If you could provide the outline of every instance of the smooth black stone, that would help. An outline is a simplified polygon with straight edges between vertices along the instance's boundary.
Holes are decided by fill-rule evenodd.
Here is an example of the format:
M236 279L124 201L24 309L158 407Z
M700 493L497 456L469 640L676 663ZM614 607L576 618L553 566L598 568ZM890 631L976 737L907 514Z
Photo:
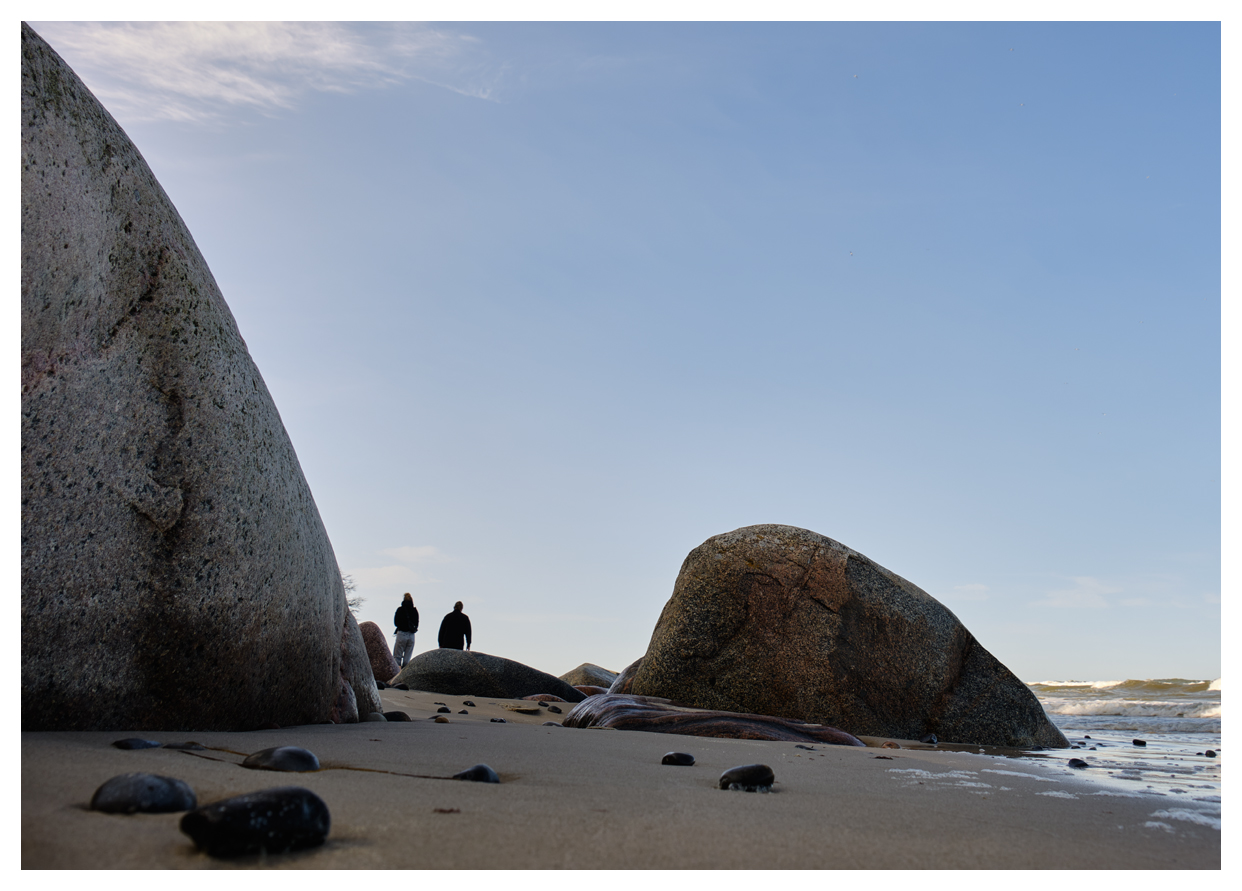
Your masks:
M809 751L815 751L814 747L802 744L796 744L795 747Z
M1145 740L1139 739L1133 739L1132 742L1133 745L1139 747L1144 747L1148 744Z
M553 726L558 727L563 726L557 722L551 721L546 721L548 722L543 722L542 726Z
M387 689L389 685L384 682L380 680L376 679L375 681L376 685L379 690Z
M432 703L438 705L442 706L446 706L446 703L440 702L434 702Z
M165 743L163 747L178 750L201 751L206 749L206 747L193 741L189 741L181 743Z
M1072 768L1080 769L1089 767L1088 763L1078 758L1073 758L1068 761L1068 766Z
M552 713L561 714L562 710L558 707L554 705L547 706L547 710Z
M128 773L114 777L103 784L96 790L90 804L90 809L111 813L166 813L193 809L197 803L195 794L191 787L182 780L163 776L144 773Z
M677 752L669 752L662 757L661 765L687 766L691 766L695 764L695 757L687 753Z
M507 723L507 719L494 717L490 719L490 722L497 723Z
M111 744L116 748L126 750L135 750L162 747L161 743L157 741L134 738L127 738L115 741Z
M438 713L451 713L451 709L445 706L440 707L437 710Z
M1214 750L1207 749L1204 754L1208 758L1214 758L1217 756L1217 752Z
M369 712L364 720L368 722L386 722L387 718L381 712Z
M722 773L719 781L720 789L753 792L762 791L769 792L774 781L774 774L771 767L761 764L750 764L732 768Z
M463 701L462 705L466 707L472 708L477 706L473 701L467 700Z
M409 691L410 687L404 683L393 685L392 684L392 688L398 690Z
M315 771L320 768L319 761L313 753L303 748L294 746L282 746L262 750L252 754L243 761L242 766L253 769L295 772Z
M469 710L463 709L458 712L458 714L462 714L464 715L469 714Z
M470 768L453 776L453 779L487 783L499 783L500 779L493 769L485 764L478 764Z
M297 787L279 787L230 798L193 810L181 819L180 829L192 839L199 848L214 857L232 857L262 851L273 853L302 849L323 844L330 827L330 814L324 801L308 789Z
M934 734L929 733L920 738L919 742L922 743L934 746L938 745L938 737Z
M406 712L394 710L383 713L387 721L392 722L411 721L410 717Z
M1093 739L1088 735L1084 735L1084 739Z

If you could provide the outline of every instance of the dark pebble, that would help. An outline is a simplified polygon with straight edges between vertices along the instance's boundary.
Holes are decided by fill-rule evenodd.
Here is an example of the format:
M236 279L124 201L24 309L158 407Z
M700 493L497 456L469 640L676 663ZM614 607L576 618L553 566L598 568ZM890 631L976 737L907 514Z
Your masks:
M135 750L161 747L161 743L157 741L134 738L127 738L115 741L111 744L116 748L126 750Z
M445 706L440 707L437 710L438 713L451 713L451 709Z
M307 848L323 844L330 827L330 814L324 801L308 789L297 787L279 787L230 798L193 810L181 819L180 829L192 839L199 848L214 857L230 857L262 851L273 853Z
M751 764L732 768L722 773L719 782L720 789L753 792L769 792L774 781L774 772L769 766L761 764Z
M1041 745L1032 745L1027 751L1042 751L1046 748Z
M1072 768L1080 769L1089 767L1088 763L1079 758L1073 758L1068 761L1068 766Z
M695 758L691 755L687 753L677 752L669 752L662 757L661 765L687 766L691 766L695 764Z
M193 741L189 741L181 743L165 743L164 747L169 749L197 751L205 750L206 747Z
M938 738L935 734L929 733L920 738L919 742L922 743L934 746L938 745Z
M558 727L563 726L556 722L550 721L546 721L548 722L543 722L542 726L553 726Z
M554 705L551 705L547 707L548 712L559 714L563 711L558 707Z
M796 744L795 747L809 751L815 751L814 747L806 745L800 744Z
M432 703L438 705L442 706L446 706L446 703L442 702L434 702Z
M320 768L319 761L313 753L303 748L294 746L282 746L262 750L252 754L243 761L242 766L253 769L295 772L315 771Z
M391 685L393 689L405 691L409 691L411 687L404 683L400 683L402 684Z
M458 714L462 714L465 715L469 714L469 710L463 709L458 712Z
M503 718L494 717L490 719L490 722L495 723L507 723L507 720Z
M1148 744L1145 740L1139 739L1133 739L1132 742L1133 745L1139 747L1144 747Z
M1217 752L1214 750L1207 749L1204 754L1208 758L1214 758L1217 756Z
M193 809L197 803L195 793L188 784L178 779L144 773L127 773L112 778L99 787L91 798L90 809L111 813L166 813Z
M382 681L376 680L375 682L378 690L387 689L389 685Z
M437 723L450 723L448 719L442 715L434 715L429 719Z
M370 722L386 722L387 720L383 713L377 712L372 712L367 714L365 721Z
M1092 746L1087 750L1093 751L1097 751L1097 747L1096 746Z
M1088 735L1084 735L1084 739L1093 739Z
M402 711L389 711L383 713L386 720L390 722L410 721L411 719L409 715Z
M462 702L462 705L466 707L472 708L476 706L475 702L468 700Z
M500 779L493 769L485 764L478 764L470 768L453 776L453 779L477 782L490 783L499 783Z

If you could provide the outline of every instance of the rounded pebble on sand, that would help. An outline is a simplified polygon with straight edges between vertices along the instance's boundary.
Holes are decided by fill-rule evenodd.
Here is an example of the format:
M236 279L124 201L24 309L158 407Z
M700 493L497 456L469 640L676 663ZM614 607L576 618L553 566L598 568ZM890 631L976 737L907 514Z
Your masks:
M662 757L661 765L687 766L691 766L695 764L695 758L691 755L687 753L677 752L669 752Z
M919 739L920 743L936 746L939 742L938 738L935 734L929 733Z
M114 777L103 784L96 790L90 804L90 809L110 813L164 813L189 810L196 807L196 795L189 785L179 779L144 773L128 773Z
M111 744L116 748L126 750L134 750L161 747L161 743L157 741L141 739L142 738L128 738L115 741Z
M265 749L250 755L242 763L243 767L254 769L293 772L317 771L320 767L318 759L313 753L303 748L294 746L282 746Z
M498 776L492 768L485 764L478 764L466 770L454 775L453 779L476 782L491 783L499 783L500 781Z
M436 715L431 718L435 723L441 723L445 724L450 723L448 719L442 715Z
M554 705L548 707L548 711L552 713L561 714L562 710L558 707Z
M463 709L458 712L458 714L462 714L465 715L469 714L468 710L464 709Z
M382 713L388 722L398 722L405 721L407 722L411 720L410 716L406 712L394 710Z
M886 748L899 749L902 747L895 742L891 741L887 741L882 744L881 748Z
M471 708L476 707L476 705L472 700L467 700L462 703L463 706Z
M507 723L507 719L494 717L490 719L490 722L495 723Z
M739 791L754 792L769 792L774 781L774 772L769 766L762 764L750 764L732 768L722 773L719 782L720 789Z
M451 709L445 706L440 707L437 710L438 713L451 713Z
M1209 749L1204 752L1205 757L1210 758L1215 758L1217 755L1217 751Z
M1136 739L1131 740L1133 745L1139 747L1146 747L1147 743L1145 740L1140 739Z
M557 722L551 721L546 721L548 722L543 722L542 726L549 726L558 727L563 726Z
M279 787L230 798L193 810L181 819L180 829L193 840L198 847L213 857L230 857L263 851L268 854L317 846L324 842L330 827L330 814L324 801L308 789L297 787Z
M1068 761L1069 768L1081 769L1089 767L1089 764L1081 759L1073 758Z

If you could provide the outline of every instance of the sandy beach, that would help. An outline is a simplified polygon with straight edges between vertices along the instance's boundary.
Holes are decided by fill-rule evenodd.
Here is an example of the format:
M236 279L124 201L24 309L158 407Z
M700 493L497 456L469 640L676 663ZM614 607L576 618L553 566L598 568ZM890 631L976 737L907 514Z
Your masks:
M384 709L406 711L411 722L318 725L249 732L22 732L22 868L29 869L409 868L413 869L1216 869L1221 862L1221 831L1174 812L1168 800L1116 793L1065 767L900 742L901 749L879 748L883 740L867 738L865 748L690 737L656 733L543 726L561 720L573 705L549 702L533 714L513 710L533 703L384 689ZM311 789L329 805L333 825L324 846L296 853L217 860L198 851L178 827L182 814L109 815L87 809L95 788L113 776L135 770L175 777L192 785L200 805L263 788L296 785ZM320 771L296 774L243 769L246 754L277 745L305 746L320 758ZM772 766L777 780L770 794L720 790L717 778L729 767L758 762ZM110 743L129 736L205 745L206 751L119 750ZM500 775L500 785L443 780L479 762L489 764ZM689 767L664 766L660 758L670 750L692 753L697 763ZM451 708L447 723L434 722L440 702Z

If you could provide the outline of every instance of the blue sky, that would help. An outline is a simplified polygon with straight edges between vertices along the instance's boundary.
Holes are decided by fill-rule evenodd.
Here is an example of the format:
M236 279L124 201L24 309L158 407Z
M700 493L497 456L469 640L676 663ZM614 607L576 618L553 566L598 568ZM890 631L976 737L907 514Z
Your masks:
M559 674L588 660L617 671L642 654L685 555L709 536L759 522L806 526L862 552L945 602L991 652L1024 679L1220 676L1221 309L1220 26L1213 23L130 25L32 22L124 126L181 212L218 281L287 427L341 564L367 600L359 613L392 633L391 614L407 589L424 617L415 651L432 648L439 618L460 598L474 623L477 648Z

